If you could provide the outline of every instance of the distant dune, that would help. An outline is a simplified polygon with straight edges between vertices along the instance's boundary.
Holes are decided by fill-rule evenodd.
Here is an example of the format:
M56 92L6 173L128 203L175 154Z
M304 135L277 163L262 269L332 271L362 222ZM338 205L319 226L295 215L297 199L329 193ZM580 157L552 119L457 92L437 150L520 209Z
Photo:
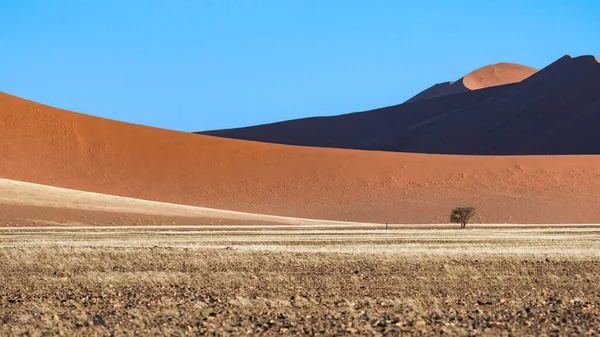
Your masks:
M202 132L206 134L223 137L293 145L419 153L494 155L600 154L600 138L597 130L600 120L600 65L592 55L574 58L566 56L519 82L480 89L444 95L427 99L416 99L400 105L369 111L336 116L308 118L242 128ZM516 65L510 66L503 64L483 68L468 75L461 81L474 89L517 78L514 73L522 75L535 70Z
M478 217L473 221L491 223L597 223L600 200L600 156L527 156L493 157L435 155L300 147L236 140L158 129L103 119L54 108L0 93L0 177L10 179L81 190L181 204L247 212L309 218L369 222L412 223L446 223L451 206L466 205L477 206ZM432 100L445 107L462 102L461 95L475 95L474 104L484 104L485 100L511 94L500 86L431 100L409 103L416 107ZM587 78L580 73L567 72L561 75L567 87L571 76ZM547 83L543 71L526 81ZM585 97L593 96L591 92L572 89ZM546 94L539 92L538 100L544 101Z
M426 99L476 90L496 86L519 82L537 72L537 69L523 65L508 63L498 63L480 68L466 75L457 81L441 83L435 85L427 89L411 98L406 102L412 102L423 99Z

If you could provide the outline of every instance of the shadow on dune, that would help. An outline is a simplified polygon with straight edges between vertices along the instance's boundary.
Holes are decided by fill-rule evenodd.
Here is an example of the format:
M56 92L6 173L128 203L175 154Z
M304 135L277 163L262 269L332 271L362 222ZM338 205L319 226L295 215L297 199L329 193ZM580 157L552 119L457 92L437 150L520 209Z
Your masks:
M571 57L564 56L547 67L517 83L496 86L472 91L466 87L462 80L435 85L402 104L374 110L328 117L307 118L249 127L201 132L207 135L282 144L352 149L441 154L494 155L548 155L571 154L600 154L600 137L596 127L600 124L600 65L594 56Z

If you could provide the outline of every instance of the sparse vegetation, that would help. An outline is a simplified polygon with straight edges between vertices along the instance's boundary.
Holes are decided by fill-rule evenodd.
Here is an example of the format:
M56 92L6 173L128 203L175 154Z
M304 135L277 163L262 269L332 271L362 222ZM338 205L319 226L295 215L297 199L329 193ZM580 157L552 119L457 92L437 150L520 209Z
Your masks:
M454 247L464 235L442 230L335 232L322 231L308 235L291 231L268 234L263 231L236 233L208 233L204 235L170 232L162 234L143 231L97 235L92 232L11 233L0 236L0 335L190 335L346 335L350 334L475 335L592 335L600 325L600 264L596 256L515 254L514 247L528 247L528 252L543 251L543 246L530 246L545 241L557 252L582 240L592 249L597 249L595 232L572 230L573 241L549 240L553 236L564 238L565 232L545 229L528 233L537 236L530 240L521 236L511 241L493 242L484 231L473 235L472 247L507 246L505 253L479 254L442 253L425 256L416 246ZM341 244L330 240L339 234L345 246L368 246L373 251L396 244L406 247L408 238L414 238L415 252L387 254L369 253L289 252L303 244L318 250ZM282 245L279 251L248 251L243 248L256 247Z
M453 223L457 223L461 225L460 229L464 229L469 221L475 213L475 208L473 207L457 207L452 210L450 217L450 221Z
M600 305L600 267L598 263L582 261L554 261L549 263L538 260L501 258L475 259L409 259L376 255L355 255L219 251L211 250L187 251L183 249L47 249L1 252L12 262L1 266L0 315L0 335L18 335L31 333L77 335L139 334L144 335L203 334L322 334L396 334L400 333L468 335L499 335L503 330L519 335L554 334L580 334L592 331L600 325L597 309ZM570 275L580 275L574 280Z

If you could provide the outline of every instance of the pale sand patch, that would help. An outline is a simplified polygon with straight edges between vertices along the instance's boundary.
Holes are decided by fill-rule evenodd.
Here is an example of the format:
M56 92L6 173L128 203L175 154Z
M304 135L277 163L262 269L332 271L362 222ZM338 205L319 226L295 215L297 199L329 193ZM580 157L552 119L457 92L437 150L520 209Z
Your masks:
M174 204L138 199L68 189L5 179L0 179L0 204L9 204L61 208L120 213L126 214L130 213L166 216L193 217L202 217L220 219L247 220L260 221L292 225L315 226L319 227L331 225L344 226L365 226L376 225L371 223L365 223L309 219L257 214ZM52 223L51 219L44 222Z
M306 230L323 228L344 230L359 229L386 229L386 224L324 220L277 216L224 210L159 202L69 189L4 179L0 179L0 205L14 205L53 208L55 212L43 218L27 217L27 223L39 224L31 227L11 225L5 228L11 230L59 230L63 228L86 231L95 230L124 230L128 229L145 230L191 231L196 230L237 230L252 229L275 230ZM198 225L148 225L120 226L118 221L111 221L112 226L104 226L108 223L102 223L92 226L82 220L61 220L65 210L97 211L125 215L137 214L161 217L188 217L192 219L215 219L220 224L209 224L213 222L198 221ZM469 224L469 230L480 229L542 228L600 228L600 224ZM440 229L453 230L457 228L455 224L444 223L442 224L388 224L388 230L404 229L419 230ZM240 221L254 222L250 224L235 224ZM7 224L0 223L1 231ZM418 232L410 232L411 236ZM500 231L493 234L499 235Z

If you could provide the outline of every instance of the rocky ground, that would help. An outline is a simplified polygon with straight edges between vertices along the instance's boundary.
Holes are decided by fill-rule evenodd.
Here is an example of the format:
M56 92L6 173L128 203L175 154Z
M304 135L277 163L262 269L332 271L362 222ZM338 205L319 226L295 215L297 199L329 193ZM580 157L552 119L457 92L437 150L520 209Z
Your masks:
M242 252L231 249L192 250L183 248L46 248L2 248L0 257L0 334L5 335L185 335L258 335L304 334L317 335L394 335L401 334L424 335L597 335L600 330L600 263L593 259L548 259L524 256L450 257L409 258L404 256L375 254L329 254L270 252Z
M530 335L597 335L600 330L600 262L596 228L530 229L355 231L178 231L82 229L47 230L24 230L6 229L0 232L0 335L20 336L78 335L82 336L221 335L469 335L475 336Z

